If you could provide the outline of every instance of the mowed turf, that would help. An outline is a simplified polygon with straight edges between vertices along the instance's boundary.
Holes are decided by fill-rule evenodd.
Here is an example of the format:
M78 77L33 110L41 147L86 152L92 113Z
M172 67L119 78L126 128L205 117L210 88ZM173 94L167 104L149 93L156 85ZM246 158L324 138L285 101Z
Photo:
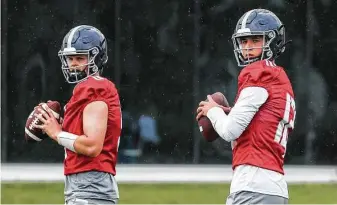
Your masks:
M127 204L210 204L224 204L229 191L229 184L119 184L120 194L120 203ZM1 184L1 204L64 204L63 195L63 183L13 183L11 184ZM291 198L289 202L293 204L337 204L337 184L304 184L300 185L290 185L289 190Z

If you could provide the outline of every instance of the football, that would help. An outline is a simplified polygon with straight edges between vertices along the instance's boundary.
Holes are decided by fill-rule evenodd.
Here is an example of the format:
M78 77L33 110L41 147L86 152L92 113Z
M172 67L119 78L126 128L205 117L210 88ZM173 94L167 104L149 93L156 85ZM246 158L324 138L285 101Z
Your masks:
M42 123L38 118L33 115L36 114L40 114L40 112L36 109L34 109L30 114L26 122L25 129L25 138L27 142L36 142L41 141L49 136L45 135L42 130L36 128L32 126L35 124L41 125ZM55 101L48 101L47 103L43 103L38 107L40 107L45 110L46 110L48 106L52 111L55 118L59 121L60 121L61 107L59 102Z
M217 139L219 136L216 131L215 131L211 122L206 116L202 116L198 121L198 123L199 129L203 137L209 142L211 142ZM224 95L220 92L217 92L211 95L211 96L214 101L218 104L225 107L230 107L228 102Z

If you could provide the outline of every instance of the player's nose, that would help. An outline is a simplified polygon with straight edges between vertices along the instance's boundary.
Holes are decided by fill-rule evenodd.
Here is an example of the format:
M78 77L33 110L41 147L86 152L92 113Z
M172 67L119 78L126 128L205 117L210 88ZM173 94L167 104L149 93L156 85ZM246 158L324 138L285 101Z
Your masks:
M250 50L251 48L252 50L252 42L250 41L246 41L248 42L244 45L244 49Z
M75 70L76 68L77 66L78 68L78 63L76 61L72 61L70 65L70 70Z

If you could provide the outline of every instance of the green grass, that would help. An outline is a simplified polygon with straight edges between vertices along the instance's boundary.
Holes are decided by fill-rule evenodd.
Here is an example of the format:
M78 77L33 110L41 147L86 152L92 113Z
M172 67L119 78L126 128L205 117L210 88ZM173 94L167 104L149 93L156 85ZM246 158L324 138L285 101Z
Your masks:
M229 184L119 184L120 194L120 203L139 204L205 204L209 203L216 204L224 204L229 191ZM63 183L14 183L10 184L1 184L1 203L4 204L63 204ZM337 184L303 184L301 185L289 185L290 198L289 203L296 204L337 204Z

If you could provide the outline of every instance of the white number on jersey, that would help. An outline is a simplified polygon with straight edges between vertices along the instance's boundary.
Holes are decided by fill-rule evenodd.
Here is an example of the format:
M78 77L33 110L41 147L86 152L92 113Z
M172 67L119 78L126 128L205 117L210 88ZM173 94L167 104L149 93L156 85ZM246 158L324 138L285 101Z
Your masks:
M67 157L66 147L65 149L64 147L64 159L68 158Z
M296 111L295 102L294 100L289 93L287 93L286 98L286 103L284 111L283 119L279 122L276 132L274 140L275 142L279 143L284 147L285 151L284 154L286 151L286 147L288 139L288 131L294 129L294 124L296 115ZM285 153L284 155L281 157L284 157Z
M123 123L122 116L122 111L120 107L121 121L121 130L123 126L123 124L122 121ZM117 151L119 150L120 142L120 135L118 138Z

